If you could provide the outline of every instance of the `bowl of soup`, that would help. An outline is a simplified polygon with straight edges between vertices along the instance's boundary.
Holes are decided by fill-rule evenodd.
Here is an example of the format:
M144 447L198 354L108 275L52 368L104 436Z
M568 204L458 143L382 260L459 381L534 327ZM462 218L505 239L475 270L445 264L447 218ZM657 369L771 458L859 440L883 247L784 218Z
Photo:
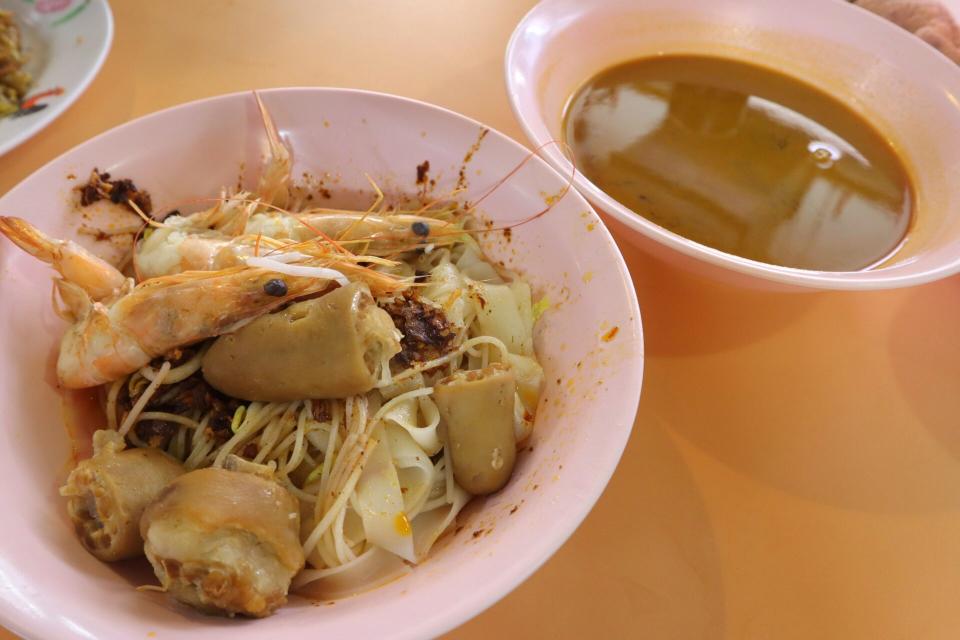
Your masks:
M883 289L925 283L960 271L960 183L949 178L960 157L960 70L944 56L911 34L857 7L833 0L748 2L744 0L651 0L592 3L575 0L546 0L533 9L517 27L507 48L506 73L511 106L535 149L593 203L617 236L687 269L741 285L780 289Z

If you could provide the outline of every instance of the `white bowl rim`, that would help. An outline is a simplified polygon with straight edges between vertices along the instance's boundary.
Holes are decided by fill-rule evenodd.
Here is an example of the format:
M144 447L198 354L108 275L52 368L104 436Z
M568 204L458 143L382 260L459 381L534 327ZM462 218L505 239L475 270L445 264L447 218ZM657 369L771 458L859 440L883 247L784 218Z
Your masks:
M85 92L101 69L112 47L115 28L112 10L107 0L100 0L105 18L105 38L100 47L92 64L80 77L76 85L64 94L63 98L48 108L49 113L43 115L36 123L4 141L0 141L0 156L12 150L36 135L65 113Z
M529 141L536 147L543 145L541 152L552 166L567 175L574 173L574 186L590 200L601 203L604 212L626 227L683 255L722 269L784 285L819 290L867 291L909 287L931 282L960 273L960 253L949 263L918 273L902 275L884 273L884 268L862 271L818 271L779 266L737 256L698 243L666 229L634 213L595 185L578 170L574 172L572 163L559 149L557 145L537 134L537 126L542 120L521 109L519 93L512 80L512 70L516 67L524 28L542 12L547 11L553 4L560 4L565 0L540 0L518 23L507 43L504 60L504 76L511 109ZM945 56L903 29L870 12L859 9L863 19L874 20L890 28L891 36L914 40L944 62L953 65Z
M477 585L476 591L438 614L397 632L393 637L399 639L434 637L449 631L473 618L509 594L545 563L567 540L582 523L600 498L622 457L633 428L639 406L645 359L641 313L633 281L614 239L604 225L600 224L597 229L616 257L616 272L632 313L629 327L620 327L623 334L636 336L638 355L624 366L625 390L633 396L622 403L615 423L624 425L618 431L605 434L610 446L606 447L607 457L597 459L596 474L582 481L580 498L564 523L546 530L537 547L530 548L523 554L515 572L502 574L501 578ZM294 86L255 90L264 96L289 92L339 93L370 96L399 101L457 118L475 126L485 128L509 146L529 154L529 149L496 129L455 111L416 99L370 90L334 87ZM12 604L0 588L0 624L22 637L43 639L63 636L67 628L58 621L31 616ZM109 135L137 126L143 121L159 115L192 108L198 105L250 95L251 91L245 90L199 99L149 113L105 131L71 148L45 164L0 198L0 204L6 196L14 193L33 177L43 172L66 156ZM567 179L541 158L530 159L566 184ZM579 205L593 212L593 207L574 188L566 195L579 200Z

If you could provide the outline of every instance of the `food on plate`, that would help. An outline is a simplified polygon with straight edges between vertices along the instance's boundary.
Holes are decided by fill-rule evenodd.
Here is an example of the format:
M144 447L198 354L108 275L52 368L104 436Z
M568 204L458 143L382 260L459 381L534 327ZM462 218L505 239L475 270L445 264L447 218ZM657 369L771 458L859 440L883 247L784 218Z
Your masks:
M183 346L226 333L243 323L276 309L292 299L326 290L331 280L314 276L286 276L284 295L274 295L265 289L275 273L271 268L240 266L218 271L194 271L144 280L137 285L109 264L71 242L53 241L21 219L0 217L0 231L35 257L51 264L64 277L55 283L64 305L63 315L72 321L61 342L56 371L60 381L67 388L85 388L116 380L149 364L151 360Z
M565 136L579 168L594 184L642 217L688 239L731 254L776 265L822 271L856 271L882 264L901 247L913 217L914 196L909 174L892 144L861 114L809 84L765 67L734 59L697 55L669 55L629 61L594 75L570 100L564 118Z
M91 172L86 182L75 187L75 191L79 194L79 205L85 207L101 200L108 200L115 204L131 204L147 215L152 212L152 200L149 193L136 187L132 180L124 178L113 178L110 173L98 171L95 167Z
M185 471L181 463L161 450L150 448L124 449L123 439L114 431L98 431L94 438L94 456L82 461L73 469L60 493L67 498L67 511L84 546L96 557L105 561L115 561L143 555L143 541L140 535L140 519L146 506L154 501L171 481Z
M401 351L396 328L390 316L377 306L369 291L361 283L350 283L318 298L296 303L276 313L263 316L234 332L215 339L203 357L201 367L205 380L218 391L235 398L252 401L287 402L305 398L332 399L367 393L376 387L383 362Z
M145 552L164 590L178 600L210 613L263 617L282 605L291 590L324 599L352 594L400 576L424 558L472 497L500 490L514 471L517 449L531 434L544 377L534 346L534 305L529 284L485 256L476 237L498 229L479 224L471 207L451 199L388 201L379 190L369 210L353 211L317 207L290 178L291 160L266 110L262 109L271 153L255 190L225 190L208 209L156 219L147 216L124 272L72 242L52 239L24 220L0 217L0 232L56 270L56 310L69 323L60 346L56 373L64 388L97 388L104 413L95 457L78 465L63 491L82 537L109 521L88 503L98 481L124 497L127 491L150 501L138 523L143 542L125 527L108 553L84 539L98 557L110 560ZM137 488L127 486L150 464L166 469ZM128 479L112 469L138 460Z
M207 612L264 617L286 602L291 579L305 564L299 537L299 504L289 491L273 480L247 472L222 468L206 468L192 471L173 480L147 509L140 523L145 553L163 587L178 600Z
M943 3L936 0L853 0L855 4L891 21L919 37L940 51L956 63L960 64L960 29L950 11Z
M24 98L32 83L32 76L23 68L26 61L26 57L23 51L19 27L12 12L0 9L0 117L6 116L19 110L21 102Z
M22 219L10 217L0 217L0 232L26 252L55 268L62 277L54 281L59 293L68 308L67 313L73 308L79 313L85 311L84 306L87 302L101 302L119 296L129 283L128 279L113 266L73 241L64 241L51 238ZM77 319L72 315L71 320Z
M514 427L514 396L517 390L516 379L512 371L500 364L494 364L481 370L459 371L438 381L435 387L435 398L446 433L444 439L450 450L450 460L454 477L459 485L472 494L494 493L506 484L514 467L516 448L516 435Z

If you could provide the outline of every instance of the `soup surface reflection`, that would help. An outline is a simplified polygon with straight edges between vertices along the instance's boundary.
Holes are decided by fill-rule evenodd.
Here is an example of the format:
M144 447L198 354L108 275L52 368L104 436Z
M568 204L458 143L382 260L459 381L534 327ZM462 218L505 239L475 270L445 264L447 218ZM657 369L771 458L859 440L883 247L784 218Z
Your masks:
M836 99L796 79L743 62L703 56L666 56L628 62L605 70L590 80L570 99L564 119L564 132L580 171L597 186L640 215L682 236L728 253L776 265L823 271L862 271L887 259L901 244L910 224L913 197L906 171L889 142L860 115Z

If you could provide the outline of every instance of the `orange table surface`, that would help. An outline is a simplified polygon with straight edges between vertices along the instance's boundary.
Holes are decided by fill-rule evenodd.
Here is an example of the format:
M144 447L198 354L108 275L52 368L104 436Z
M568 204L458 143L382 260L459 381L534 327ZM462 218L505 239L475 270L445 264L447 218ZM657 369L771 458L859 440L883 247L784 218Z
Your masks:
M647 356L643 395L633 436L609 488L579 530L545 566L505 599L448 635L459 640L493 637L711 639L956 638L960 629L960 399L960 282L956 278L917 288L883 293L768 294L738 290L690 276L622 244L637 285L646 333ZM506 40L531 1L469 0L270 2L251 0L138 2L116 0L116 39L104 69L77 103L42 133L0 159L0 194L53 157L96 134L135 117L185 101L243 89L292 85L326 85L375 89L433 102L474 117L524 142L505 95L502 64Z

